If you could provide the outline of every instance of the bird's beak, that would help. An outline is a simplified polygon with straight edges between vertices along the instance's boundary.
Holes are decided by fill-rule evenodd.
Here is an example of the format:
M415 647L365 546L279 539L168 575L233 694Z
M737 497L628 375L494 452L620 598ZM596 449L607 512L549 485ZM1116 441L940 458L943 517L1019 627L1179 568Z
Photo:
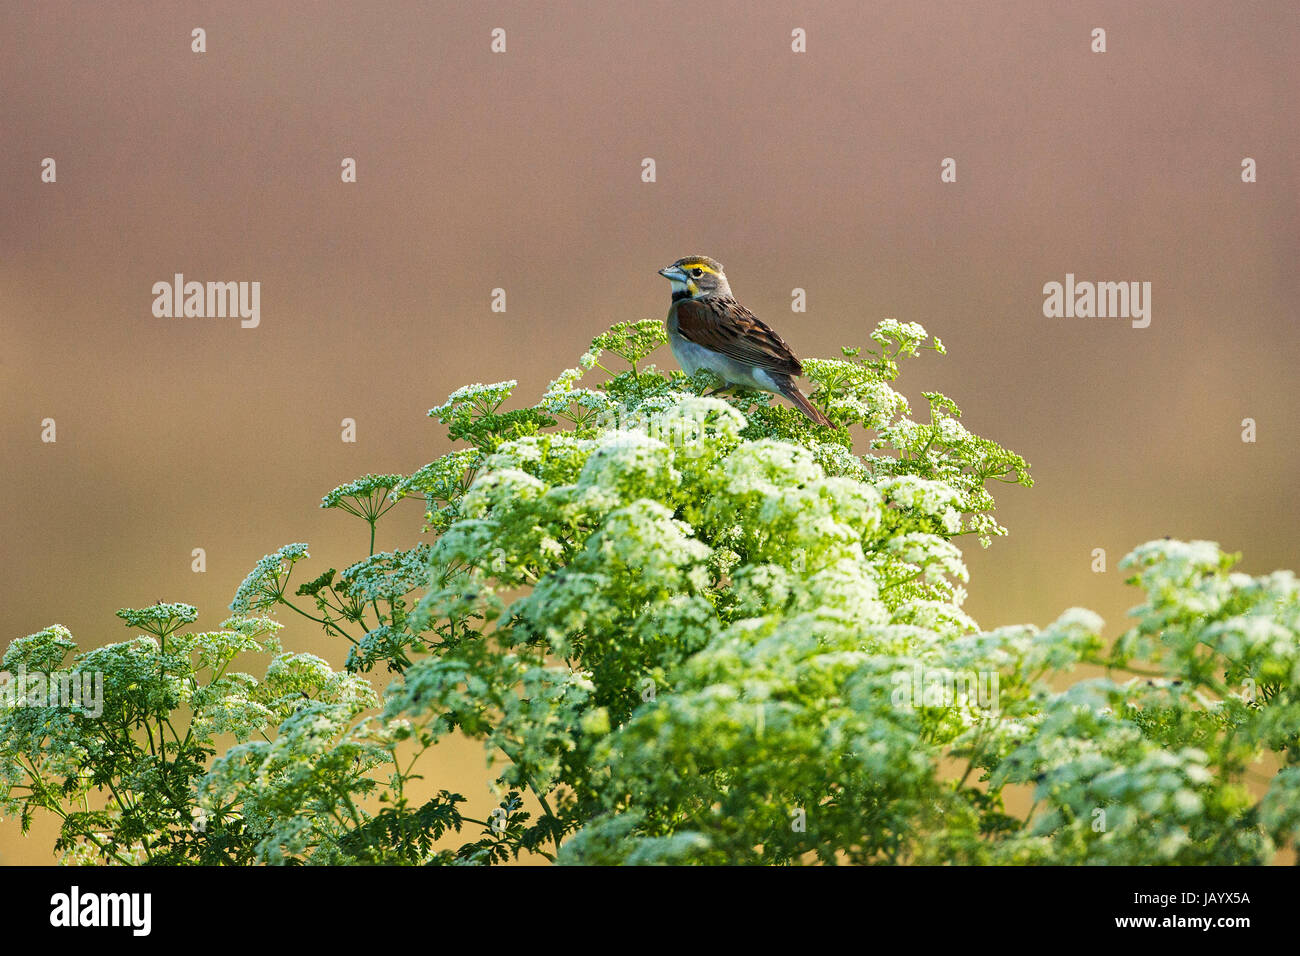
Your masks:
M660 275L672 281L676 281L685 282L688 277L684 270L675 265L671 265L658 271Z

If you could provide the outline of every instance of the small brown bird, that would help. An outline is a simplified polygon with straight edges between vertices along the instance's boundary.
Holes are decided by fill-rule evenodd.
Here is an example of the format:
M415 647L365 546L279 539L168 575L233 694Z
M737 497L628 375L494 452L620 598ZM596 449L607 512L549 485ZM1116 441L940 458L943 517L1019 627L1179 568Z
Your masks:
M832 428L831 421L802 394L792 379L803 374L802 365L783 339L734 298L721 264L706 256L687 256L658 272L672 283L672 301L666 322L671 350L678 363L689 376L704 368L723 379L727 388L737 384L784 396L815 424Z

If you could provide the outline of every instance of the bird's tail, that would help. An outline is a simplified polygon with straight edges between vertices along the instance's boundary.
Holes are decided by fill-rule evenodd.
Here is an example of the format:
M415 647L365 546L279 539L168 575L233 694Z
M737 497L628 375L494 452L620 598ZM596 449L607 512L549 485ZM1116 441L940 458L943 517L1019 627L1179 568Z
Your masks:
M779 382L782 394L811 421L815 424L825 427L834 427L828 418L818 409L811 402L798 388L790 376L786 376L783 380Z

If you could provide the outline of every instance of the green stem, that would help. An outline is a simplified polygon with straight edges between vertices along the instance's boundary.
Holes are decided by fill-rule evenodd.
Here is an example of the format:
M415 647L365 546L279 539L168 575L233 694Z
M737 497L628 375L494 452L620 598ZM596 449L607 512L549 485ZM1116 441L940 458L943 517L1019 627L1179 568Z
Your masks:
M292 610L307 618L325 626L327 630L331 629L343 636L356 646L360 643L332 621L316 617L307 613L291 603L281 596L278 601Z

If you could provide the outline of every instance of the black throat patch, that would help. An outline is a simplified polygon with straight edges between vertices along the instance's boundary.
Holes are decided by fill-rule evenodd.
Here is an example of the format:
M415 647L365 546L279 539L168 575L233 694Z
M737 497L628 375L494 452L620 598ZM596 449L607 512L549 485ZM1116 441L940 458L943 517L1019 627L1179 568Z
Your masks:
M691 294L686 290L672 292L671 302L676 303L684 299L691 298Z

